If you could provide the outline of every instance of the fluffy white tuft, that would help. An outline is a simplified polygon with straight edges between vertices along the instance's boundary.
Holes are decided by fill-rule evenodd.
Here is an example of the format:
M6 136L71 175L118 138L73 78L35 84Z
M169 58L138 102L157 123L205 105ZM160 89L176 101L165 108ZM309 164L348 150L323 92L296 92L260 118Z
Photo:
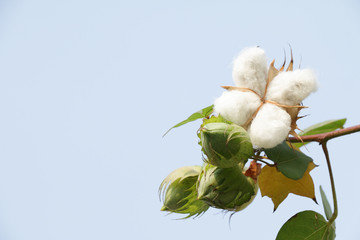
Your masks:
M234 90L230 91L226 91L220 97L215 100L214 104L214 108L215 112L219 113L226 119L232 122L241 126L249 119L250 119L253 114L261 104L260 98L255 94L251 92L244 92Z
M232 75L236 86L240 87L249 88L261 95L263 94L265 89L268 71L266 55L263 49L256 47L251 47L253 48L248 48L241 52L239 56L233 61L233 70Z
M252 122L248 130L251 141L253 145L259 148L272 148L281 143L285 140L289 133L291 129L291 118L289 114L283 109L275 105L270 103L265 103L262 107L255 118Z
M303 101L310 93L316 91L317 87L316 77L314 72L309 69L305 69L301 70L298 70L286 72L282 72L277 75L271 82L268 88L266 99L274 101L286 105L296 105Z

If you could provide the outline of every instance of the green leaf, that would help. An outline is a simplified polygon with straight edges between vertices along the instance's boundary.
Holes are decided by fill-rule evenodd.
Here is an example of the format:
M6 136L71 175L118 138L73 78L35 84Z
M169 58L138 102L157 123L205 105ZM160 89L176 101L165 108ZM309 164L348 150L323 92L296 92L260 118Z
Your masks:
M330 225L321 214L313 211L304 211L296 214L287 221L282 227L278 233L276 240L321 240L335 240L335 229L334 225Z
M344 125L347 119L345 118L341 119L335 120L330 120L319 123L311 126L307 128L301 133L300 132L299 136L303 136L312 135L330 132L344 127ZM293 143L294 146L298 147L298 148L307 144L309 143Z
M319 123L311 126L305 129L300 135L302 136L318 134L334 131L335 130L343 127L346 121L346 118L342 119L336 120L330 120Z
M266 154L269 159L276 163L277 169L287 177L291 179L296 180L301 179L304 175L305 172L308 167L309 162L313 161L312 159L301 152L291 148L285 141L281 144L280 144L273 148L264 150Z
M198 111L194 113L185 120L175 125L168 130L163 136L164 137L168 132L174 128L176 128L188 123L194 121L198 119L209 117L211 113L212 114L214 105L212 105Z
M330 206L329 202L322 188L322 186L320 186L320 191L322 199L322 203L323 203L324 210L327 220L329 220L331 218L332 214L332 210Z

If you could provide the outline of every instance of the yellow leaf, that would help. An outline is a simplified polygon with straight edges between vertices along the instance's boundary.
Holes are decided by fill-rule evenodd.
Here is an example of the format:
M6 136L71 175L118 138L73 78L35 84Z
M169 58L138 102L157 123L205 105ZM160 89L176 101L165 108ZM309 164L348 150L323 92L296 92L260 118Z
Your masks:
M317 166L312 162L310 162L306 171L302 179L296 180L290 179L285 176L274 167L268 165L262 168L261 173L258 178L258 182L261 192L262 196L267 196L271 198L274 204L274 212L279 205L288 195L290 193L310 198L316 202L315 194L314 189L314 184L309 172Z

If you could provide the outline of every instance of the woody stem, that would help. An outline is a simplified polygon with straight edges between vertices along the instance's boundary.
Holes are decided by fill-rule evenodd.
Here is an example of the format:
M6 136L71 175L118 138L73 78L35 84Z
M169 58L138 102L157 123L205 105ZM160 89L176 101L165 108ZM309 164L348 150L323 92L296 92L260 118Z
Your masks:
M360 124L358 125L357 125L326 133L312 135L304 136L300 136L299 138L295 137L289 137L289 141L293 143L300 142L319 142L320 144L328 140L338 137L354 133L360 131Z

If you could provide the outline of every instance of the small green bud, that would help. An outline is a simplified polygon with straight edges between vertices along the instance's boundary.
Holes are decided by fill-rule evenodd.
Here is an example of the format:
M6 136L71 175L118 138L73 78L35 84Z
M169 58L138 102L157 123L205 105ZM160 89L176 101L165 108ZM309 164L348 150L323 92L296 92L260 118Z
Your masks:
M250 204L257 194L258 186L252 178L245 176L242 172L242 164L231 168L220 168L207 163L201 172L197 189L198 191L198 198L204 201L211 206L222 209L232 211L240 211Z
M235 124L232 124L217 122L213 123L209 123L202 127L200 131L200 136L202 145L202 149L206 156L208 157L206 161L216 166L223 168L227 168L235 166L240 163L245 164L248 158L254 154L253 147L248 134L245 129Z
M161 184L159 190L159 194L163 194L163 206L160 211L166 211L176 213L187 214L189 215L184 218L188 218L194 215L196 216L206 211L209 207L206 203L202 201L197 199L196 183L201 170L201 166L194 166L190 167L184 167L177 169L168 175Z

